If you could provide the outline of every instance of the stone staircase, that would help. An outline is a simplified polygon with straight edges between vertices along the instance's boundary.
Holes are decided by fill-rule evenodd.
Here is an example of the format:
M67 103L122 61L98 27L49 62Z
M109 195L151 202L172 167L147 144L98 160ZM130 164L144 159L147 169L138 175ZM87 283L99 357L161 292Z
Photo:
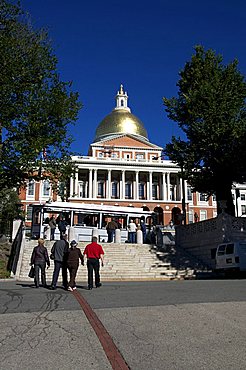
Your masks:
M157 249L156 247L149 245L130 244L126 243L122 244L110 243L101 243L105 252L104 267L100 268L100 273L102 281L112 281L143 280L168 280L176 278L189 278L194 277L194 269L187 265L184 270L182 265L182 270L179 269L178 265L174 263L173 253ZM37 242L33 240L26 240L24 248L19 261L20 264L19 273L16 277L17 280L26 281L30 281L28 274L30 268L29 264L32 251ZM87 270L86 266L80 266L77 275L77 282L87 282ZM51 261L51 267L46 271L48 284L52 280L53 266L53 261ZM46 241L46 246L49 253L54 242ZM83 253L86 243L87 242L79 242L79 247Z

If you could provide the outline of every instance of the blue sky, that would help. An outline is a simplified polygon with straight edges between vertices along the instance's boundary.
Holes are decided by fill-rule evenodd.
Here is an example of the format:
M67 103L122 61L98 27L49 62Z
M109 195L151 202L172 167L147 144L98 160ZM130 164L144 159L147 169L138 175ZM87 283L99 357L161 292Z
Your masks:
M222 55L226 64L235 58L239 59L239 70L246 76L246 0L208 0L204 1L184 0L171 1L167 0L123 0L22 0L22 7L29 12L36 28L45 27L48 31L55 53L58 58L58 68L63 81L73 81L73 90L79 92L83 107L80 112L78 120L71 131L75 140L70 149L81 154L87 154L89 144L93 141L96 128L101 121L115 106L114 98L121 82L128 93L130 110L143 122L151 142L163 146L170 141L172 135L181 135L177 125L168 119L161 98L174 96L177 92L176 83L179 78L178 74L193 53L195 45L201 44L207 49L211 48Z

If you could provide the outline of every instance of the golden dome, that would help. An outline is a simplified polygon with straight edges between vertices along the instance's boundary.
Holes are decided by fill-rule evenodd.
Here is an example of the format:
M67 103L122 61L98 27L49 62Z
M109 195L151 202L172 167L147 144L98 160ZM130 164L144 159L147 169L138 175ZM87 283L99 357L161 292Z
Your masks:
M111 136L117 134L131 134L139 136L148 141L148 136L143 124L136 116L132 114L130 109L127 105L128 98L127 94L123 89L123 85L120 85L120 88L116 96L116 106L114 110L103 119L99 125L96 130L95 141L97 141L107 136Z
M126 110L121 109L119 110L115 110L106 116L99 125L96 130L96 134L95 141L102 137L109 136L115 134L132 134L136 135L141 136L146 140L148 140L147 133L141 121L133 114Z

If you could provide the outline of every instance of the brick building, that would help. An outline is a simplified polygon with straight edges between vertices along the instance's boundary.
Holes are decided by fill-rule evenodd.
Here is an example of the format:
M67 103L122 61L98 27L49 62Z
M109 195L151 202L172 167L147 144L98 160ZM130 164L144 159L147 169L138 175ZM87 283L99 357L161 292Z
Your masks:
M70 178L69 201L79 203L107 204L119 206L140 207L157 213L158 223L165 225L172 220L178 224L182 218L182 210L185 206L187 223L195 222L195 213L200 221L216 216L216 201L211 197L208 202L205 195L200 193L192 193L191 188L188 183L180 178L180 168L171 161L162 158L162 147L150 142L145 128L142 122L133 114L128 106L128 96L121 85L116 95L116 105L112 112L106 116L96 128L94 141L90 144L88 155L73 156L72 159L76 166L75 175ZM22 191L20 196L25 208L27 222L31 220L31 204L45 203L49 200L61 200L52 191L48 179L40 182L30 181L26 189Z

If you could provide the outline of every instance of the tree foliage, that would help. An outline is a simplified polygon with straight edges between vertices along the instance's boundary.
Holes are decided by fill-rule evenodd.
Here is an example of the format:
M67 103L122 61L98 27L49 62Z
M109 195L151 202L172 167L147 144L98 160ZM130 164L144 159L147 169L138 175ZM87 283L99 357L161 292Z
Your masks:
M27 178L34 177L38 179L44 174L53 174L53 179L58 177L61 181L71 170L69 147L72 139L68 132L68 127L76 121L78 112L81 106L78 100L78 94L71 91L71 83L61 81L57 69L57 60L53 52L47 33L43 30L35 30L31 24L28 17L23 11L18 3L14 4L5 0L1 0L0 5L0 65L1 69L0 82L0 187L9 187L22 185Z
M20 202L16 191L12 189L2 188L4 189L0 189L0 236L8 231L12 230L12 223L14 218L19 217L24 215L20 213L23 211L18 207L19 203Z
M227 65L223 65L223 59L212 50L205 51L202 46L196 46L195 52L190 61L186 63L184 68L180 73L180 79L177 84L178 88L178 97L163 98L169 118L175 121L184 132L186 139L173 137L171 142L166 145L165 152L170 159L183 166L185 177L195 190L210 195L215 194L218 203L218 212L222 211L218 201L227 200L227 212L233 215L234 211L231 189L233 182L245 182L246 164L245 160L246 128L245 110L246 85L244 77L238 70L238 62L235 60Z

